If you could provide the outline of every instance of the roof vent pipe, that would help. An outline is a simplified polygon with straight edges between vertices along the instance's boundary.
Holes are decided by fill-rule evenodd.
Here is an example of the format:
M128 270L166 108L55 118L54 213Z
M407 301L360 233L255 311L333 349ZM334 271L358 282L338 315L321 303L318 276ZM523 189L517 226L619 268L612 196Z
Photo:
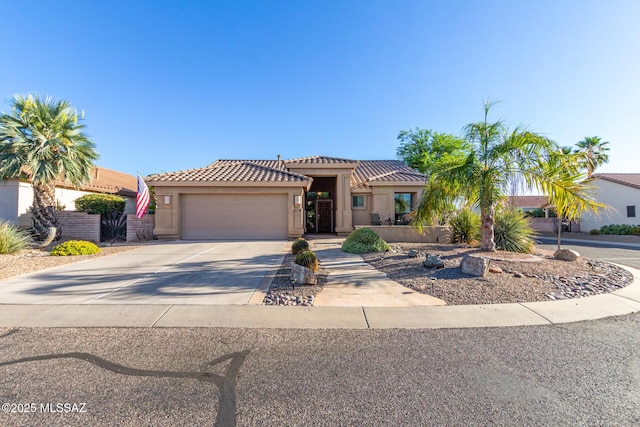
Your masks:
M281 169L281 156L279 153L277 156L277 169Z

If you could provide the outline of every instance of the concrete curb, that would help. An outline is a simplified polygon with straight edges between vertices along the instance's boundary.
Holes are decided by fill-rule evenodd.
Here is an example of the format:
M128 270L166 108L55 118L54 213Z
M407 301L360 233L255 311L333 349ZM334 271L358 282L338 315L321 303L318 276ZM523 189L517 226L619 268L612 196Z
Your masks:
M476 328L558 324L597 319L640 312L640 270L622 266L634 275L633 284L612 293L569 300L527 303L456 306L370 307L287 307L252 305L106 305L18 305L6 304L0 305L0 327L187 327L313 329L388 329L392 328L419 329Z

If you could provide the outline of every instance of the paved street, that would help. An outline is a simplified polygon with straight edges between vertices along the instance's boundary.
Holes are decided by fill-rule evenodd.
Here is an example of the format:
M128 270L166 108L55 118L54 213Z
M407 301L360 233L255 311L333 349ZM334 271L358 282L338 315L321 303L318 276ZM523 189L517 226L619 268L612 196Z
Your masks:
M3 281L0 287L0 302L14 304L242 304L247 303L271 266L279 266L287 244L283 241L178 241L144 246L138 249L45 270Z
M141 426L215 425L264 426L311 425L554 425L606 425L629 426L640 425L640 315L630 315L602 320L552 326L434 330L291 330L235 329L0 329L0 400L24 411L18 404L34 403L35 413L0 413L1 426L104 425ZM87 411L80 413L50 412L56 403L68 403L67 408Z
M595 241L591 242L584 242L578 243L561 240L561 247L567 249L571 249L575 250L583 256L589 258L599 259L640 269L640 248L628 247L628 246L605 243ZM545 238L539 241L536 246L543 249L553 250L557 250L557 242L555 239Z

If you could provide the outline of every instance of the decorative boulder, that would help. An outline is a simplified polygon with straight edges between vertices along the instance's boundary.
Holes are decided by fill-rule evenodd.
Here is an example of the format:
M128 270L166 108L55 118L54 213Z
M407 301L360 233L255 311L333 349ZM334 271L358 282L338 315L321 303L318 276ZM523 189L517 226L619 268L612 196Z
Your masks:
M293 263L291 268L291 272L290 279L294 285L316 285L317 281L315 273L310 269L306 267Z
M487 272L488 272L490 260L482 257L476 256L471 256L467 255L462 259L460 266L463 273L482 277L486 276Z
M445 267L444 260L437 256L429 254L427 254L423 263L424 266L428 268L432 268L441 269Z
M409 250L409 252L407 254L408 257L415 258L418 256L418 251L414 250Z
M575 261L580 257L579 253L573 250L567 249L559 249L553 255L555 259L566 261L571 261L571 262Z

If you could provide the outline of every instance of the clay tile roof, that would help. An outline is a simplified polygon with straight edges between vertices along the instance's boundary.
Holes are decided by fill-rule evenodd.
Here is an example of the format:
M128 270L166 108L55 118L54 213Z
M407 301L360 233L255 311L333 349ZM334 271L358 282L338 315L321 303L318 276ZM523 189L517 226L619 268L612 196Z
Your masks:
M591 177L595 179L597 178L631 187L635 188L640 189L640 173L598 173L600 174L595 174Z
M170 181L175 182L290 182L307 182L311 179L303 175L260 164L260 161L255 162L249 161L227 161L223 160L214 163L207 167L182 171L172 172L161 174L154 174L147 177L145 181L149 183Z
M137 179L135 176L121 172L96 166L92 172L92 181L79 187L79 190L94 192L114 194L125 196L135 196L137 192ZM59 187L74 188L67 183L61 181L56 184Z
M518 208L524 208L531 207L542 208L549 205L549 198L546 196L535 196L513 196L509 197L508 203L512 206Z
M404 182L412 184L421 185L425 183L425 176L409 167L401 161L397 160L369 160L367 161L360 161L353 174L351 180L351 184L353 188L366 188L371 184L383 182Z
M322 164L340 164L357 163L357 161L348 159L332 157L322 156L311 156L307 157L285 160L285 164L309 164L313 165Z

